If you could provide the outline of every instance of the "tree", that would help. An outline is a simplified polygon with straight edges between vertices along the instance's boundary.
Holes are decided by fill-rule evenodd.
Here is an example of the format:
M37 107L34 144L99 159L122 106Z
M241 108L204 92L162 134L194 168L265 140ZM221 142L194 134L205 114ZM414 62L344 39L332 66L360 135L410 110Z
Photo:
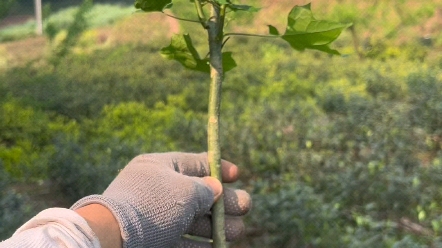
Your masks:
M42 4L41 0L35 0L35 8L36 24L36 31L37 35L42 35L43 31L42 16Z
M167 58L176 60L189 69L209 73L211 78L209 97L208 120L208 158L212 176L221 179L220 171L221 159L219 126L220 128L220 111L221 89L224 73L237 66L230 52L222 52L224 44L233 36L255 36L273 38L281 38L289 43L292 48L301 51L312 49L336 55L340 53L329 46L349 24L345 24L320 20L315 19L311 11L311 4L293 7L287 18L288 22L285 32L281 34L274 26L269 25L269 34L264 35L237 33L224 33L226 15L230 12L244 11L253 12L260 10L249 5L236 4L229 0L190 0L195 6L198 21L175 17L181 20L199 23L207 31L209 52L205 58L200 57L188 34L173 36L170 45L161 50L162 55ZM223 197L214 206L212 212L212 235L214 247L226 247L224 224L224 208ZM172 0L151 1L147 0L135 0L135 8L148 12L164 12L168 8L172 8Z

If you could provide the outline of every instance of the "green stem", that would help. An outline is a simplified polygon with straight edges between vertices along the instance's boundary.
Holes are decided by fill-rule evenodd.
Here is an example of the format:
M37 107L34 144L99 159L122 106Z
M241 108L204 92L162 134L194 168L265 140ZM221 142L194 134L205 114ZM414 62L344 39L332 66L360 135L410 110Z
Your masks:
M265 35L255 34L239 33L228 33L224 34L225 37L230 36L245 36L254 37L271 38L281 38L281 35Z
M221 172L221 160L220 137L219 131L220 123L220 113L221 89L223 78L222 53L221 53L223 37L222 38L224 16L225 12L225 6L220 6L212 3L211 8L211 17L207 23L207 27L209 39L210 67L211 67L211 80L209 96L208 123L208 159L212 176L222 181ZM227 247L225 236L224 203L224 197L222 196L214 205L212 211L212 228L213 248L223 248Z
M169 14L163 11L162 13L171 18L178 20L189 22L196 23L200 23L200 21L192 20L179 17Z
M195 0L194 2L196 10L198 15L199 21L203 27L203 28L207 29L206 17L205 16L200 0Z
M226 11L226 9L227 5L221 5L220 10L219 16L220 22L219 26L220 26L219 30L218 35L219 40L223 41L223 29L225 21Z

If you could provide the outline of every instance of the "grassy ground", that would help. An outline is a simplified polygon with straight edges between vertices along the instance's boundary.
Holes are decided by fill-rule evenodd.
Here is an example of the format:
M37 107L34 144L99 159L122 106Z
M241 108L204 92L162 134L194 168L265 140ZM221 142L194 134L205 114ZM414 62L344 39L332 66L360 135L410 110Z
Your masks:
M24 64L30 61L45 57L50 51L50 44L46 37L39 37L34 34L35 26L35 21L29 19L25 16L17 16L8 21L17 23L13 25L11 23L7 24L8 20L3 22L3 26L0 30L0 68L5 69ZM96 5L90 13L90 31L84 33L82 38L83 46L91 45L95 47L102 46L105 44L109 45L112 39L116 44L123 40L128 41L133 40L127 36L135 27L136 17L145 18L134 13L135 9L129 6L111 5L105 5ZM54 22L62 29L67 27L72 21L76 9L71 7L54 13L45 23ZM136 37L141 40L141 37L132 34L130 37Z

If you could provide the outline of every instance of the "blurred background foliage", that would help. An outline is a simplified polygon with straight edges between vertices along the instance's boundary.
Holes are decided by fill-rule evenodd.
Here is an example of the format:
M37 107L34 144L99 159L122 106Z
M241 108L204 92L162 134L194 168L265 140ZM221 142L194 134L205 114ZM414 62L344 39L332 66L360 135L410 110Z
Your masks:
M225 51L232 51L239 66L227 74L223 90L222 115L222 137L223 157L239 165L243 174L238 185L252 193L255 207L247 217L246 237L232 247L442 247L442 32L442 0L418 1L410 0L394 1L318 0L311 3L316 17L354 23L333 46L344 55L333 57L313 51L295 52L284 42L263 38L233 37L225 46ZM81 196L102 192L119 170L136 154L176 150L199 152L206 150L206 116L208 89L207 75L185 70L177 63L163 60L158 52L174 32L190 32L201 54L206 53L204 33L198 25L177 22L158 14L139 14L126 2L100 2L79 11L80 0L73 6L62 0L46 6L45 37L34 36L35 23L31 20L14 25L5 23L28 6L25 0L15 2L0 29L0 204L0 238L5 239L20 225L38 211L51 206L68 207ZM228 32L265 33L267 23L283 29L285 21L280 18L294 3L303 4L307 1L255 1L249 2L264 8L255 15L234 13L228 24ZM192 18L193 6L178 2L171 13Z

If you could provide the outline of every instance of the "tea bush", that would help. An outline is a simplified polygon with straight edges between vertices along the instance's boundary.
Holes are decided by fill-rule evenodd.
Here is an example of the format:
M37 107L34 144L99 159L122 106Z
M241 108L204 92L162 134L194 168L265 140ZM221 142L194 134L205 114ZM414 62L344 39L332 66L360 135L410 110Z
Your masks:
M31 217L34 213L30 205L27 204L27 196L17 192L12 188L12 183L13 181L8 173L4 168L2 160L0 158L0 188L2 189L0 192L0 240L3 240L10 236L14 233L16 229Z

